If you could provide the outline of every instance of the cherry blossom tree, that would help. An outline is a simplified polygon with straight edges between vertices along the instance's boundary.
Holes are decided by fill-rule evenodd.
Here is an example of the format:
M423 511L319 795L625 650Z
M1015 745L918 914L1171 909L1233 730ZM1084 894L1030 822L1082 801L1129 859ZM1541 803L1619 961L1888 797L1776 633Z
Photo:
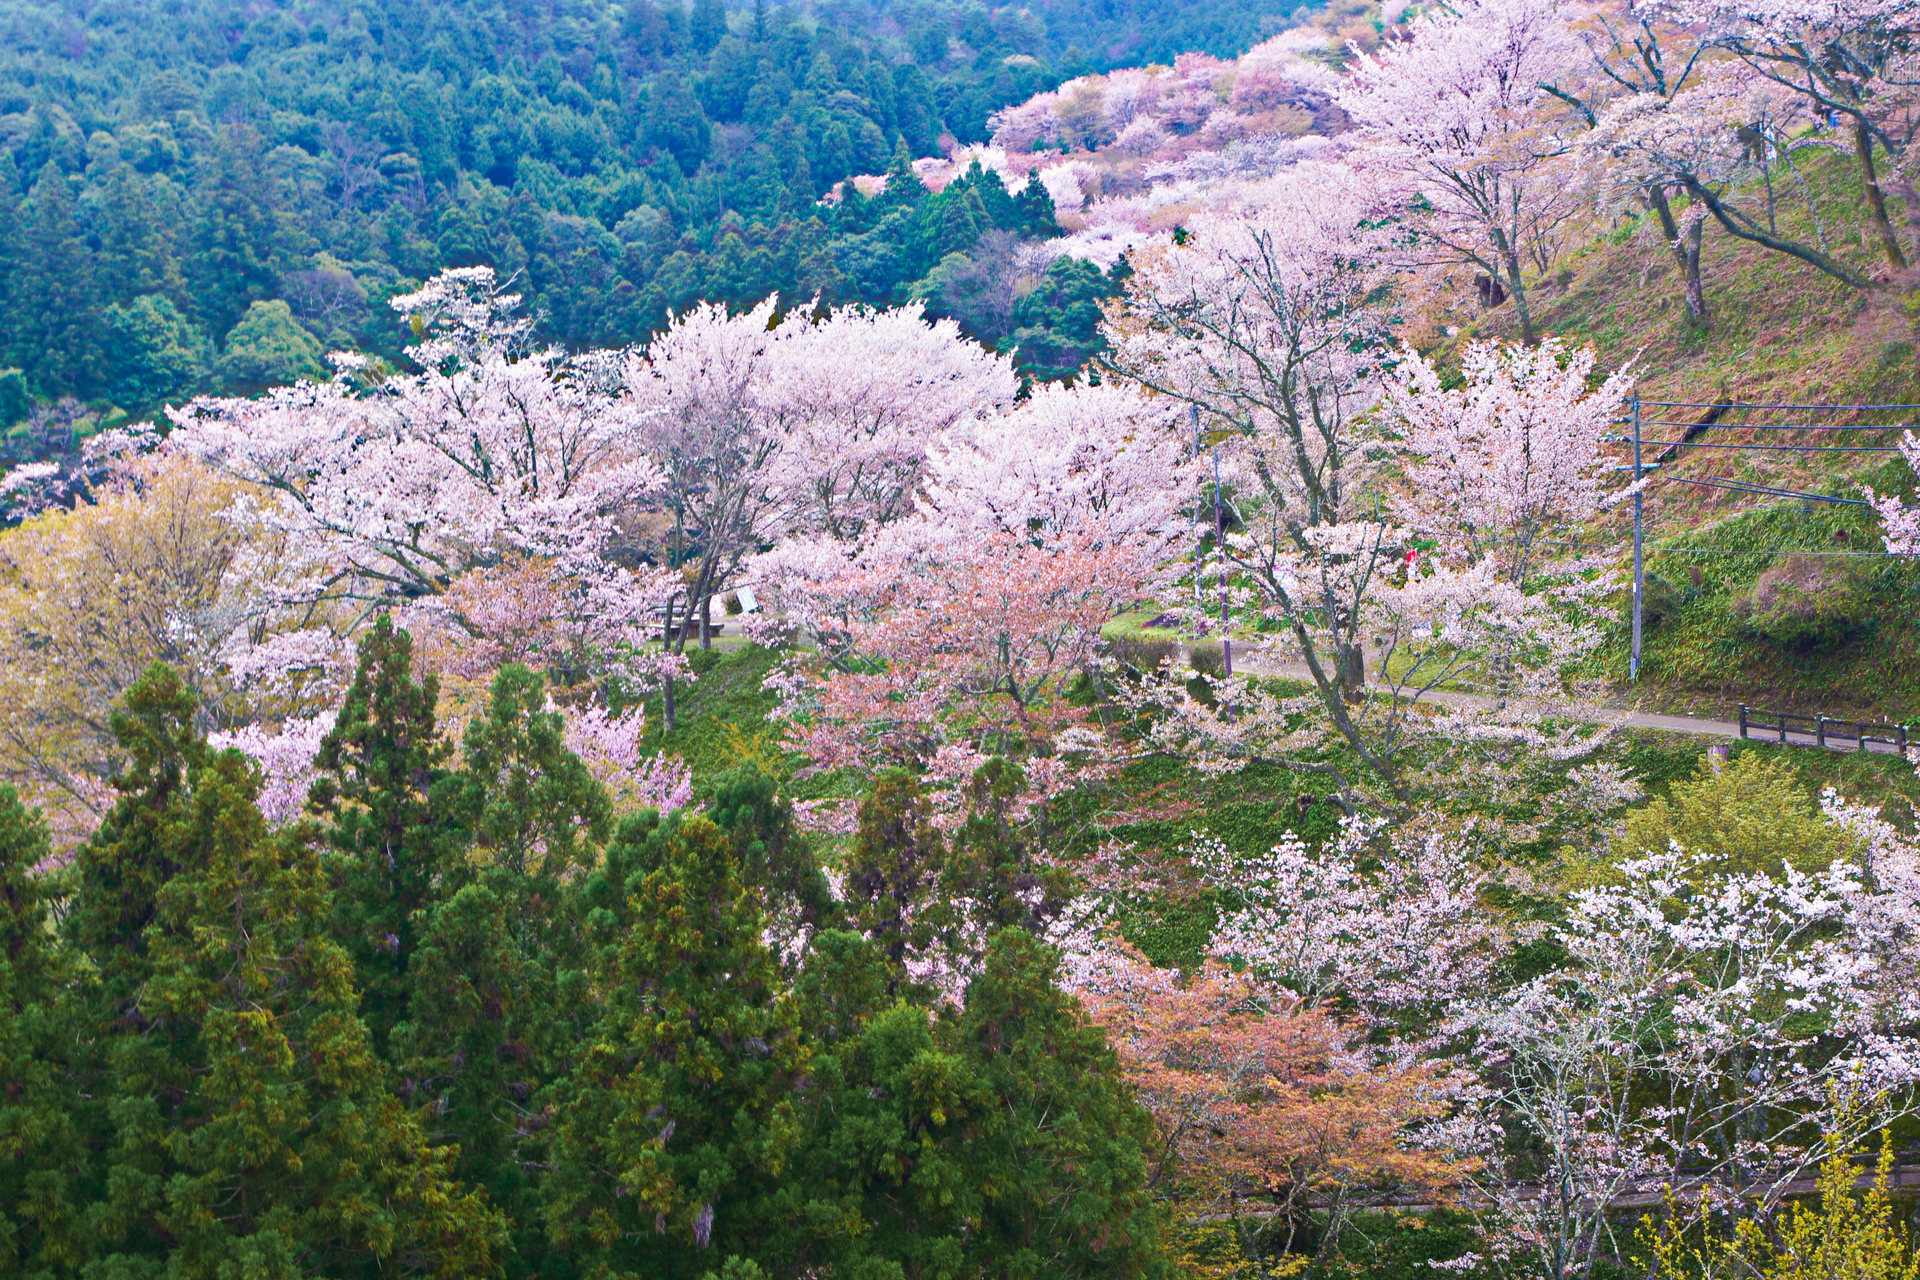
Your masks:
M1148 397L1131 387L1106 383L1089 387L1044 386L1009 411L961 423L930 450L920 508L928 526L953 540L975 533L1030 534L1046 542L1097 527L1107 539L1127 542L1153 558L1188 527L1186 512L1200 474L1177 403Z
M1250 581L1273 621L1287 630L1328 705L1356 700L1364 680L1356 591L1365 591L1394 558L1394 547L1377 520L1366 489L1377 472L1378 435L1360 415L1376 397L1388 321L1380 297L1389 277L1379 195L1356 174L1340 166L1303 163L1285 175L1248 189L1243 203L1194 218L1187 241L1137 254L1125 309L1109 321L1110 365L1142 386L1199 411L1201 430L1225 445L1238 534L1216 551L1233 573Z
M1589 54L1584 68L1569 68L1566 75L1544 87L1570 105L1592 131L1578 141L1576 155L1582 162L1576 169L1600 195L1623 192L1654 216L1681 273L1683 300L1690 323L1705 330L1710 324L1700 263L1705 221L1705 209L1689 209L1684 217L1677 217L1669 194L1678 184L1664 147L1649 153L1625 121L1649 110L1659 111L1690 86L1708 48L1712 29L1704 23L1678 21L1670 5L1642 0L1609 0L1574 20L1575 31ZM1708 172L1740 163L1729 152L1717 129L1694 131L1692 166ZM1602 113L1625 98L1641 103L1600 129Z
M71 509L47 510L0 534L0 775L47 811L61 847L85 838L114 800L109 784L125 758L110 728L113 708L153 662L166 662L195 694L206 730L231 724L246 711L224 657L273 613L280 588L280 533L261 520L243 487L190 460L139 454L95 476L87 499Z
M466 573L514 556L550 560L589 580L602 596L655 599L664 586L661 575L623 568L612 556L619 518L659 490L662 473L633 443L637 427L652 413L624 388L606 359L524 350L526 325L515 296L498 292L489 269L446 272L420 291L393 299L395 309L415 316L417 373L384 376L357 358L339 361L349 377L273 389L257 400L203 399L169 412L175 427L165 447L199 458L258 488L261 513L288 536L294 581L283 591L286 609L350 628L373 609L440 594Z
M417 601L401 612L418 638L420 658L428 668L475 682L509 662L547 670L557 685L572 685L589 678L616 676L643 690L674 679L693 679L683 656L651 646L656 633L649 607L657 595L630 593L587 566L561 559L520 557L473 569L451 582L443 593Z
M1462 0L1416 19L1410 39L1387 44L1376 54L1358 56L1336 99L1363 129L1365 163L1378 169L1417 213L1413 224L1435 260L1471 265L1496 282L1515 302L1522 341L1531 345L1537 334L1526 277L1551 265L1557 225L1572 211L1554 161L1566 151L1563 102L1544 89L1579 53L1555 0Z
M1090 721L1088 710L1068 697L1073 680L1100 664L1101 626L1136 598L1140 559L1124 541L1103 539L1097 526L1040 546L1023 534L981 534L960 539L899 562L851 568L844 594L868 602L861 615L850 619L834 665L806 660L778 682L792 742L821 770L908 763L924 769L954 803L963 783L991 756L1018 758L1030 790L1023 804L1051 797L1104 764L1113 747Z
M1475 343L1461 357L1462 387L1449 391L1435 366L1414 351L1405 352L1406 381L1392 383L1384 408L1401 430L1408 460L1405 491L1395 503L1401 520L1422 534L1442 540L1443 554L1459 555L1467 564L1490 563L1503 580L1519 586L1582 559L1567 549L1580 527L1608 505L1602 485L1607 463L1604 442L1632 387L1631 375L1618 369L1593 389L1596 358L1591 348L1571 350L1550 339L1529 349Z
M1347 819L1339 836L1315 853L1296 835L1257 858L1236 857L1215 837L1201 837L1184 852L1226 902L1208 950L1311 1002L1344 995L1377 1021L1391 1022L1407 1011L1442 1012L1455 1001L1485 989L1498 956L1513 939L1511 931L1480 899L1492 880L1458 839L1435 833L1393 832L1389 854L1381 858L1371 845L1383 836L1379 820Z
M1861 925L1880 916L1867 900L1911 891L1905 883L1878 890L1862 881L1860 868L1839 862L1819 875L1713 874L1708 863L1676 848L1618 864L1619 883L1573 894L1568 922L1557 934L1572 964L1484 1002L1463 1004L1457 1029L1474 1037L1490 1087L1480 1103L1436 1129L1436 1137L1481 1159L1469 1180L1495 1210L1504 1244L1554 1280L1588 1274L1607 1240L1609 1209L1621 1194L1672 1186L1707 1207L1730 1198L1772 1209L1792 1182L1837 1143L1844 1148L1860 1137L1860 1123L1882 1127L1897 1110L1886 1091L1911 1085L1920 1069L1910 1038L1888 1035L1906 1009L1880 982L1873 938ZM1536 1151L1539 1165L1523 1164L1515 1152Z
M665 811L686 808L692 801L692 774L684 762L675 756L646 754L641 746L645 730L645 713L635 706L616 712L603 705L591 704L565 710L564 734L567 747L577 755L606 790L617 813L635 812L650 808Z
M778 319L772 299L734 317L717 305L699 306L679 317L631 363L625 378L653 413L641 423L633 442L660 463L664 510L671 521L665 556L684 570L689 614L706 621L712 598L731 583L749 558L781 539L804 535L846 542L910 513L927 447L953 424L1011 401L1017 386L1009 364L963 339L952 321L926 322L917 306L878 314L845 307L817 322L798 310Z
M1707 0L1682 8L1696 10L1720 28L1716 41L1759 77L1804 100L1814 116L1841 124L1848 134L1870 226L1888 265L1897 271L1907 268L1910 258L1890 215L1877 149L1898 175L1920 122L1920 63L1913 52L1920 35L1920 4L1913 0ZM1920 217L1909 178L1899 177L1910 220ZM1730 234L1753 240L1753 235L1723 222Z
M1198 575L1205 586L1226 578L1235 609L1264 631L1259 659L1307 679L1312 692L1295 697L1264 683L1234 682L1204 700L1165 680L1135 690L1151 743L1222 771L1265 760L1329 778L1342 805L1405 810L1423 784L1458 797L1469 776L1483 795L1519 796L1596 748L1606 734L1564 713L1571 672L1600 638L1580 606L1598 583L1565 581L1552 593L1502 574L1492 546L1504 538L1511 570L1526 568L1513 554L1592 506L1598 428L1624 384L1584 398L1552 358L1475 356L1475 390L1450 400L1427 375L1391 373L1407 357L1386 342L1387 226L1375 190L1346 168L1305 163L1250 196L1252 207L1195 220L1189 242L1141 256L1125 308L1110 323L1114 369L1199 412L1202 428L1220 442L1228 534ZM1401 448L1407 412L1417 412L1435 476L1474 465L1464 446L1517 463L1474 481L1477 508L1408 494L1397 513L1383 461ZM1591 773L1545 786L1574 807L1521 824L1537 832L1622 788ZM1408 559L1415 537L1436 538L1447 554ZM1431 700L1436 691L1467 685L1486 699ZM1379 659L1370 685L1364 656L1371 643Z
M209 734L208 744L215 749L235 748L252 760L260 770L262 783L256 803L270 826L283 826L300 818L305 812L308 794L319 773L316 763L322 743L337 722L336 710L330 709L313 716L288 718L275 729L259 722L233 730Z
M1889 552L1901 555L1920 555L1920 505L1910 505L1896 495L1880 495L1869 489L1865 494L1873 503L1882 520L1884 541ZM1920 435L1908 430L1901 435L1900 448L1908 465L1920 475Z
M1688 280L1688 307L1705 312L1698 265L1701 233L1709 217L1728 234L1801 261L1854 288L1867 289L1872 281L1834 253L1808 196L1817 239L1812 244L1786 233L1775 215L1771 165L1776 157L1790 166L1798 138L1816 123L1805 101L1741 63L1723 61L1700 68L1685 88L1670 94L1647 92L1623 96L1599 111L1593 131L1580 142L1588 155L1603 155L1606 169L1643 190L1656 193L1672 186L1694 203L1676 222L1670 210L1663 214L1663 231L1675 246ZM1765 208L1750 208L1742 194L1749 190L1765 194ZM1659 213L1662 196L1652 204Z

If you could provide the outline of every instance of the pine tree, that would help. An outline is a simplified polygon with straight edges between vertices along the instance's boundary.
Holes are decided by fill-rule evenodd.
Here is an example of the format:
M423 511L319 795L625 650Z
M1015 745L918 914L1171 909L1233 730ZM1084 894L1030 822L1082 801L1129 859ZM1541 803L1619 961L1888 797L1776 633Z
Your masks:
M926 187L914 171L912 165L913 156L904 138L897 146L887 172L887 184L876 202L889 209L913 207L927 197Z
M195 209L184 269L198 309L196 319L206 333L225 335L239 322L252 303L271 297L276 278L273 266L275 228L270 194L266 188L261 139L250 128L230 127L221 136L211 164L211 176L194 187Z
M584 881L574 911L587 922L594 951L585 985L599 1000L598 1018L570 1075L555 1091L558 1114L547 1214L553 1232L579 1252L589 1276L692 1276L721 1269L727 1257L753 1258L762 1247L773 1201L799 1133L795 1111L808 1059L797 1035L797 1014L762 937L766 919L740 873L727 835L703 817L647 814L624 822L600 869Z
M103 303L124 303L144 295L162 294L178 303L186 297L186 285L168 236L168 215L178 216L178 201L165 198L173 188L162 180L144 178L124 163L114 169L99 192L95 222L100 245L96 258L96 283Z
M969 987L963 1014L939 1024L938 1044L962 1063L962 1076L993 1101L966 1120L965 1142L947 1148L958 1167L954 1181L979 1207L968 1242L975 1274L1131 1277L1167 1275L1169 1270L1160 1252L1161 1211L1147 1185L1147 1155L1156 1140L1151 1120L1124 1081L1103 1033L1054 982L1057 955L1022 929L1005 929L991 939L982 973Z
M114 1126L108 1194L91 1211L103 1274L165 1274L187 1280L231 1276L350 1276L384 1268L486 1275L495 1269L501 1223L482 1201L449 1178L447 1153L434 1149L396 1096L359 1017L350 960L325 930L333 912L327 879L309 827L271 834L257 808L259 771L236 750L211 754L192 732L192 701L163 667L137 683L117 724L135 766L119 783L123 796L87 859L101 866L140 866L160 831L180 868L155 891L134 952L144 961L144 977L106 1029Z
M946 192L928 201L924 217L924 235L932 260L936 262L951 254L965 254L973 248L988 225L979 197L968 188L958 191Z
M1050 194L1037 177L1037 169L1031 169L1026 184L1014 198L1018 220L1013 228L1026 236L1036 238L1052 238L1063 234L1055 216L1055 208Z

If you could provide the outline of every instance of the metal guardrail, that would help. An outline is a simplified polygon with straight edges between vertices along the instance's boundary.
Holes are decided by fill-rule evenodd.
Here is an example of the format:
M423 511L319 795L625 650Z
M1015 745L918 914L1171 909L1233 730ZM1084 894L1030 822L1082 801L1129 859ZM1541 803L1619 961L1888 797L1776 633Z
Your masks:
M1909 728L1902 724L1877 723L1773 711L1758 711L1742 703L1739 708L1739 737L1744 740L1777 742L1781 744L1811 746L1844 751L1875 751L1905 755L1909 741Z

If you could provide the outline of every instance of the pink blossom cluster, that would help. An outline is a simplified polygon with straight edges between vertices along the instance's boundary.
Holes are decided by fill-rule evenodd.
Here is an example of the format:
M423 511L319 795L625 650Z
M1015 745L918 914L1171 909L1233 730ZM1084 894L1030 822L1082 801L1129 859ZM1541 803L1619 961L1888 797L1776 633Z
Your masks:
M671 755L647 755L642 748L646 716L637 706L617 712L599 704L565 711L565 742L607 790L617 809L627 811L651 808L666 811L687 808L692 802L692 773L683 761Z
M1438 1010L1485 987L1497 957L1513 939L1508 926L1483 906L1480 895L1492 880L1458 839L1434 833L1393 832L1384 851L1373 847L1383 834L1379 821L1348 819L1337 836L1315 853L1297 835L1253 858L1234 855L1216 836L1198 835L1185 851L1210 885L1233 905L1223 910L1208 950L1218 958L1248 966L1264 978L1315 1002L1340 994L1383 1019L1406 1009Z
M236 730L209 734L209 745L217 749L235 748L252 760L260 770L261 788L257 803L270 826L283 826L298 819L304 812L309 791L318 774L315 765L322 743L334 727L338 714L329 709L311 717L287 719L274 729L262 724L247 725Z

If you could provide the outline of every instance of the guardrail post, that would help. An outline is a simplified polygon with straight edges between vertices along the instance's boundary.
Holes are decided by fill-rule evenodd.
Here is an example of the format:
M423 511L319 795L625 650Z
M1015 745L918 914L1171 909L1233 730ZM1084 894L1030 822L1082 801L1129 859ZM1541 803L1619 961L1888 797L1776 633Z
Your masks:
M1816 719L1816 744L1822 747L1827 747L1826 729L1827 718L1819 715Z
M1778 716L1778 741L1782 744L1788 744L1788 714L1782 711Z
M1900 753L1904 758L1907 749L1908 741L1907 727L1903 724L1897 727L1897 746Z

